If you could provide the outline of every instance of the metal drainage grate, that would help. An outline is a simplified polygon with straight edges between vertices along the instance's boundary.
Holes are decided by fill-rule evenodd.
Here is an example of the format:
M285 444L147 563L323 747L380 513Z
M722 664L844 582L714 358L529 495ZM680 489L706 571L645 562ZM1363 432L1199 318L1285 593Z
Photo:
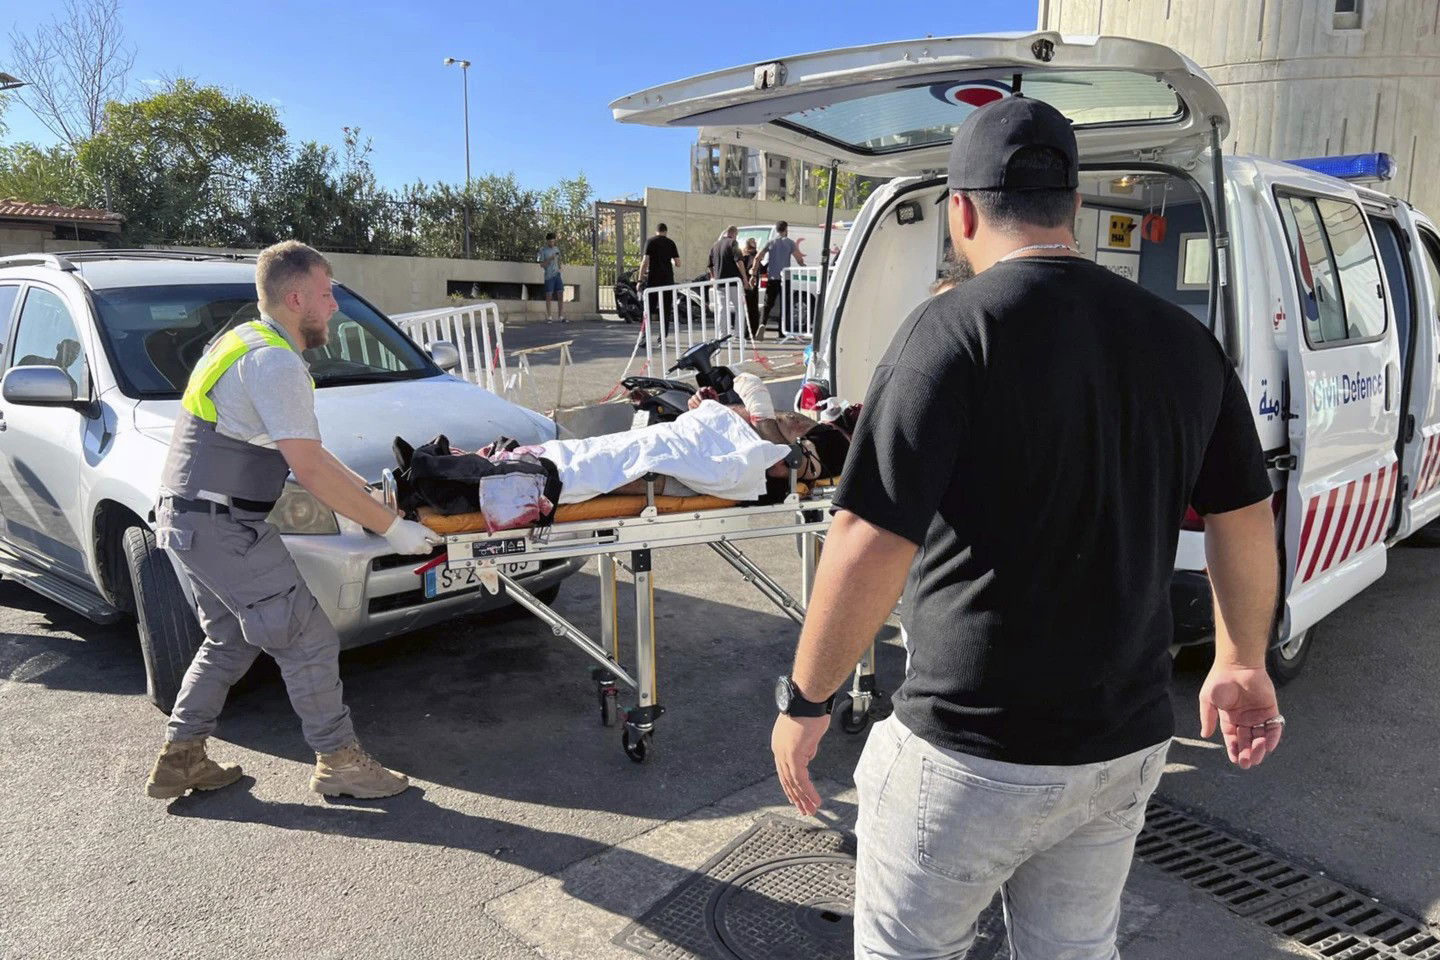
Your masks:
M1237 914L1252 918L1327 960L1440 960L1440 938L1426 924L1389 909L1372 898L1230 835L1164 802L1151 799L1146 826L1137 840L1136 854L1145 861L1211 894Z

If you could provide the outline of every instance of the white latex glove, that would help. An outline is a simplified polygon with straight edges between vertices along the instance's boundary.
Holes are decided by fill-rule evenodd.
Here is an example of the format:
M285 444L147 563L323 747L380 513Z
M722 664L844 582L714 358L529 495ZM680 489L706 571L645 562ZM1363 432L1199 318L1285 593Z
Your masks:
M763 381L755 374L743 373L735 376L733 388L753 419L775 419L775 410L770 394Z
M437 544L443 541L443 537L422 524L398 516L382 535L396 553L404 555L422 555L429 554Z

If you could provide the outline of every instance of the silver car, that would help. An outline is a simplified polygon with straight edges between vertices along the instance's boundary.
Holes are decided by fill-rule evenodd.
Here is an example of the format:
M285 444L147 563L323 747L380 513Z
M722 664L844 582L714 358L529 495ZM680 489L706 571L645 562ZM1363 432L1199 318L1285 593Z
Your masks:
M202 636L187 585L165 553L156 549L151 526L161 472L185 380L208 341L220 330L257 316L253 261L230 256L139 251L88 251L0 258L0 484L0 573L102 624L135 615L152 701L168 709ZM416 444L443 433L457 446L472 449L505 435L530 444L556 436L554 422L442 371L457 359L452 346L437 344L429 356L377 310L343 285L336 284L337 312L327 347L305 352L317 387L316 407L326 445L347 465L374 482L393 461L392 443L398 435ZM416 569L426 558L394 556L385 541L330 511L292 481L271 516L316 597L349 648L508 602L472 588L427 597ZM516 569L531 591L548 600L583 561L571 560L543 569Z

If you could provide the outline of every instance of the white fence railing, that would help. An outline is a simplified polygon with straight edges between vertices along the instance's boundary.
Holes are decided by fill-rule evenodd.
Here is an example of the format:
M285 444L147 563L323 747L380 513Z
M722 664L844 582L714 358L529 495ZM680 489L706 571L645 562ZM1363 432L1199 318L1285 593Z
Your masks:
M458 349L460 357L459 376L504 397L512 385L508 372L503 337L503 325L497 304L488 302L460 307L448 307L393 316L395 323L419 345L427 348L437 340L449 341Z
M642 327L645 343L647 365L651 376L663 377L671 364L694 345L730 334L733 338L725 344L717 362L732 366L748 360L753 350L748 331L745 293L742 281L736 277L720 280L708 280L645 288L642 296L644 312Z
M820 301L822 268L817 266L791 266L782 271L781 326L782 340L808 341L812 339L816 322L815 310Z

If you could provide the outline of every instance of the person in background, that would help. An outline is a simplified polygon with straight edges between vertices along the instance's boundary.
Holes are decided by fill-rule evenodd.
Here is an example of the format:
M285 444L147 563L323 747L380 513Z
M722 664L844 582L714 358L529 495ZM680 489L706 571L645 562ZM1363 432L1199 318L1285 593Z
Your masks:
M675 270L680 264L680 256L676 244L668 235L668 226L663 222L658 224L656 234L647 241L637 275L637 292L643 292L644 288L669 286L675 283ZM673 310L673 299L661 293L648 300L652 313L658 305L662 326L670 318Z
M804 266L805 260L796 243L788 235L788 221L780 220L775 227L775 234L761 250L751 277L758 282L760 266L763 261L767 277L766 296L761 328L769 322L770 314L775 313L777 337L783 337L781 313L777 307L783 295L782 284L784 270L790 266L793 258L795 265Z
M757 242L752 236L745 241L741 261L745 284L745 292L747 319L747 325L752 339L760 339L763 333L759 312L757 283L754 276L756 259L758 259Z
M731 225L723 232L712 247L709 256L709 275L711 279L743 278L742 257L737 239L739 227Z
M561 252L556 243L557 235L552 232L546 234L545 245L538 251L536 261L542 264L544 280L544 291L546 310L546 322L552 322L551 305L554 299L559 322L566 322L563 312L564 294L561 266Z

